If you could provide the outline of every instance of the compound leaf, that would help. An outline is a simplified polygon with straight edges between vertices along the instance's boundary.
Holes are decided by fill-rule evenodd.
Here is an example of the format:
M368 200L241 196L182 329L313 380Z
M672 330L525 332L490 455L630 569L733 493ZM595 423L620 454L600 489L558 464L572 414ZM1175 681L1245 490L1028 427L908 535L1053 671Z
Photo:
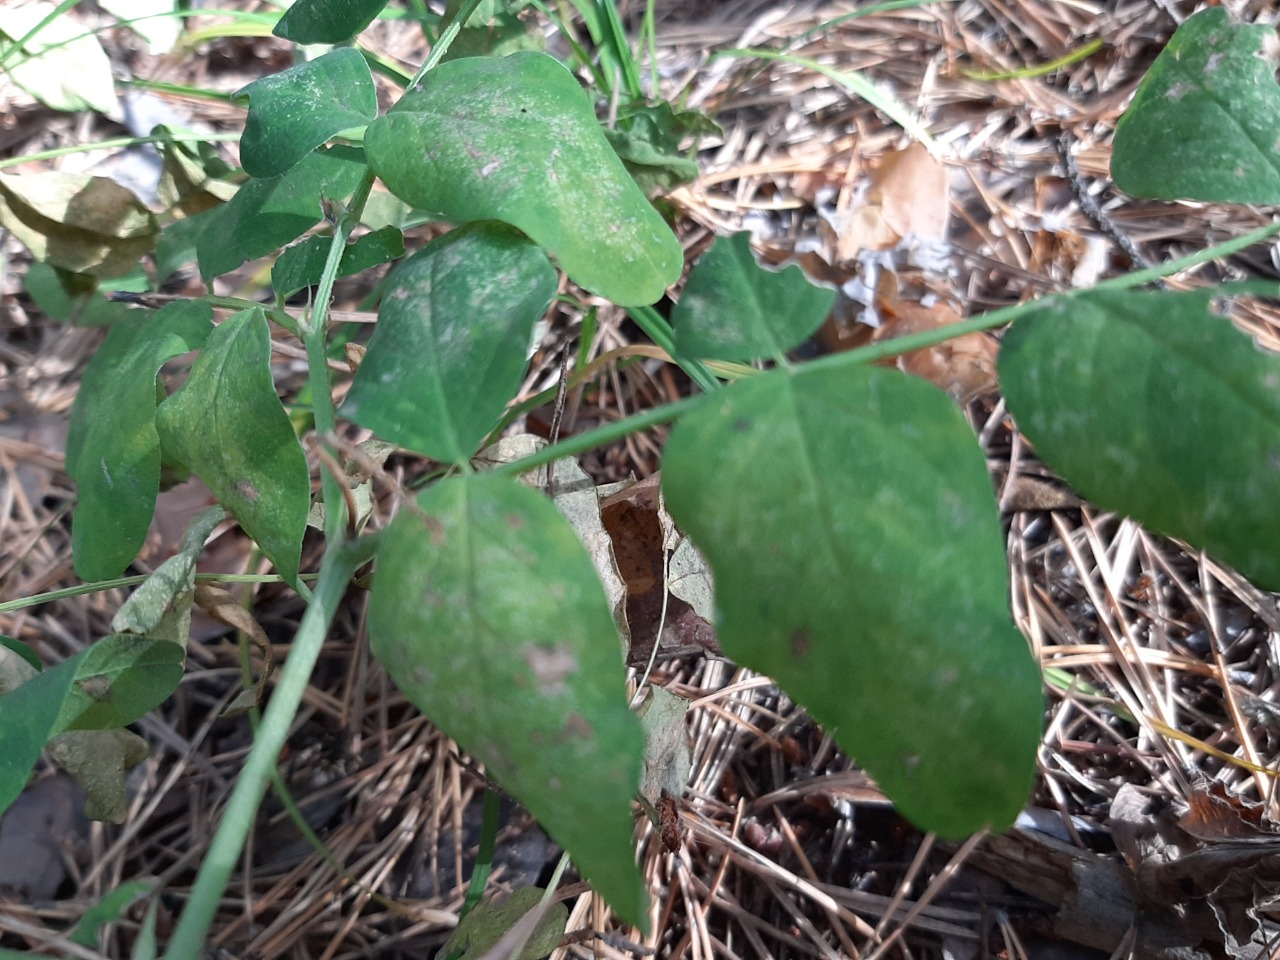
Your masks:
M1034 777L1042 707L1039 672L1008 613L1004 542L984 457L960 411L940 390L897 371L860 367L773 372L738 383L692 411L673 430L664 455L663 482L669 511L708 559L716 584L719 639L728 657L772 676L868 770L904 814L921 826L955 839L987 826L998 831L1010 825L1025 803Z
M629 923L643 923L644 895L632 848L631 797L637 787L644 741L639 722L627 707L615 625L595 572L574 531L545 496L512 480L483 473L441 481L419 496L416 509L404 509L383 535L369 613L372 649L404 693L521 800L573 858L584 875Z

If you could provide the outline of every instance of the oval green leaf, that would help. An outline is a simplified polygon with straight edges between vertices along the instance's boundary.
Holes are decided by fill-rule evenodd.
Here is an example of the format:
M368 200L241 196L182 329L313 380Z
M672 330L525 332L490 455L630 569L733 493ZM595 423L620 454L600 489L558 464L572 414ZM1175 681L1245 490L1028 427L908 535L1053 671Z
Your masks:
M891 369L839 368L763 374L710 397L675 426L664 454L663 483L670 512L708 559L716 582L719 639L728 657L775 678L873 776L906 817L946 837L960 838L984 827L1005 829L1023 808L1033 781L1042 710L1039 672L1008 613L1005 548L985 458L962 414L942 391Z
M295 582L310 501L309 471L301 447L276 392L271 372L269 327L261 309L255 308L234 315L215 329L183 388L162 403L157 413L157 425L165 451L198 475L270 559L287 582Z
M758 264L752 252L749 233L743 232L727 237L719 237L696 264L672 316L677 354L700 359L736 361L778 357L807 339L823 324L835 301L836 291L813 285L796 264L779 271L768 270Z
M1068 300L1051 299L1018 321L1003 340L999 364L1000 379L1012 414L1039 454L1085 498L1133 517L1154 531L1178 537L1226 561L1266 589L1280 589L1280 387L1280 358L1259 351L1248 337L1212 310L1212 289L1189 292L1091 292Z
M365 171L364 156L361 150L345 147L332 147L313 151L286 173L274 178L249 181L224 205L209 215L197 241L197 256L202 278L207 282L235 269L247 260L265 256L300 236L323 219L322 198L344 199L354 191Z
M617 649L617 631L596 574L573 529L543 495L514 481L490 475L474 474L440 482L420 495L416 509L404 509L384 534L369 606L371 648L403 692L525 804L551 836L567 850L584 875L628 923L643 924L645 898L632 843L631 798L637 787L644 741L638 719L627 709L623 667Z
M1136 197L1270 204L1280 203L1280 91L1275 78L1276 64L1264 58L1264 45L1275 39L1274 27L1233 24L1225 7L1210 7L1185 21L1145 75L1133 100L1116 127L1112 173L1118 187Z
M203 301L178 301L153 313L126 317L115 323L85 370L71 415L66 454L67 471L77 485L77 504L72 524L74 564L78 575L89 582L117 577L137 555L151 522L160 481L161 451L156 425L156 377L164 362L202 346L212 329L212 308Z
M466 461L497 422L518 387L527 359L527 348L535 322L543 315L556 291L558 274L538 247L507 225L489 221L457 229L426 246L397 269L381 301L378 322L342 413L389 441L450 463Z
M241 141L241 159L246 172L254 178L270 178L284 173L338 132L367 124L377 116L377 100L371 72L362 54L352 47L343 47L274 75L264 77L242 88L236 96L248 96L250 103L245 128Z
M676 237L636 185L605 138L587 96L575 78L557 61L541 53L523 52L503 58L470 58L444 63L427 75L420 89L404 96L392 110L369 125L364 136L370 165L393 193L412 205L457 223L486 219L500 220L518 227L555 258L565 273L579 285L622 306L654 303L679 278L684 258Z
M363 31L386 5L387 0L297 0L283 15L273 30L273 34L298 44L336 44L348 41Z

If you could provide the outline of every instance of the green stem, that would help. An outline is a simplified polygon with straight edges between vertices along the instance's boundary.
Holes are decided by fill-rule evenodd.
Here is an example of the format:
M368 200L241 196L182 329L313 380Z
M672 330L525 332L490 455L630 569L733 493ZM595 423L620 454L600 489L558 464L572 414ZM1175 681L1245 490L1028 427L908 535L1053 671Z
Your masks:
M425 75L437 66L458 35L461 29L479 6L480 0L465 0L452 20L446 25L437 41L432 47L428 58L410 80L407 89L411 90L420 83Z
M707 395L696 395L655 408L573 436L543 448L530 456L514 462L500 465L487 472L516 476L536 469L559 458L575 456L623 438L632 433L676 420L705 400Z
M58 157L100 150L123 148L146 143L159 143L168 140L179 142L197 142L238 141L241 135L237 133L184 134L171 132L161 136L123 137L99 141L91 144L73 145L0 160L0 169L34 161L53 159Z
M459 923L478 905L482 898L492 869L498 831L500 826L501 794L494 789L486 788L483 801L483 819L477 857L468 889L459 917Z
M674 333L668 322L652 306L628 307L627 312L653 342L671 356L675 361L704 392L712 392L720 386L719 382L702 361L689 359L676 352Z
M115 578L111 580L86 583L0 603L0 613L6 613L64 599L142 583L150 577L149 573ZM196 581L226 583L284 583L284 578L277 574L247 574L205 573L195 575ZM301 574L299 580L315 579L316 574Z
M847 352L830 355L805 363L805 370L822 367L867 364L938 344L965 334L988 330L1011 323L1020 315L1043 306L1044 300L1040 299L993 311L935 330L899 337ZM529 457L495 468L495 472L516 475L526 473L562 457L574 456L624 437L630 433L677 420L703 400L702 396L694 396L573 436L544 448ZM1127 289L1175 274L1208 261L1236 253L1280 232L1280 220L1241 236L1188 256L1151 268L1111 279L1091 288L1067 291L1054 296L1069 300L1092 290Z
M368 538L350 543L332 542L326 551L316 588L296 634L290 655L280 671L257 737L236 783L166 952L169 960L186 960L202 956L209 927L243 848L290 727L300 705L326 635L354 571L373 556L376 540Z
M32 28L16 41L0 52L0 69L6 68L10 59L19 51L26 52L25 45L37 35L42 30L61 15L76 5L79 0L64 0L48 13ZM32 60L40 54L31 55Z
M351 200L351 204L337 219L325 266L317 288L315 304L311 316L299 322L299 333L305 346L316 436L322 439L334 436L336 431L336 413L333 401L327 350L328 311L339 266L347 241L367 201L374 179L373 171L367 169ZM325 533L327 542L336 543L341 539L346 520L346 505L339 479L322 466L320 471L325 512Z

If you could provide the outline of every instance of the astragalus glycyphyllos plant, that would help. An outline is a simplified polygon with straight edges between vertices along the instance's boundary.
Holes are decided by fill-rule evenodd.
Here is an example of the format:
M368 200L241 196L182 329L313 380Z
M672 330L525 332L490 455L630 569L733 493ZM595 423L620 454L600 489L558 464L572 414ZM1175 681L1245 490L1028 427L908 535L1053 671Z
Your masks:
M14 799L49 737L118 731L179 684L195 557L225 510L310 603L211 851L169 946L170 957L197 956L336 608L356 568L376 561L368 626L373 650L406 695L526 804L627 922L645 924L645 896L633 858L631 812L645 746L641 724L626 705L616 606L576 531L545 493L519 479L537 468L659 423L674 423L661 463L665 503L715 575L715 622L725 654L773 677L871 773L908 818L949 838L1010 825L1033 782L1042 707L1039 672L1010 616L1004 540L983 454L962 414L942 391L873 361L968 333L1007 325L999 371L1010 410L1042 456L1086 496L1215 553L1264 586L1280 587L1280 368L1214 308L1223 297L1275 287L1141 290L1143 283L1280 233L1274 225L1190 259L871 347L800 364L788 357L828 315L834 297L792 268L774 273L756 264L745 235L720 237L693 268L669 322L654 307L686 269L676 235L642 190L691 174L678 142L710 122L661 104L628 103L616 129L603 129L590 94L565 65L539 51L448 59L443 55L478 3L452 4L428 63L380 113L368 56L350 41L382 10L381 0L300 0L276 24L277 35L332 50L243 89L249 114L240 146L246 181L166 131L159 131L173 207L190 215L162 224L136 199L97 178L3 178L6 226L21 222L49 266L102 278L127 272L158 237L164 264L191 249L206 282L276 251L273 305L248 305L215 324L216 296L121 312L86 372L72 418L66 461L80 493L74 524L76 570L89 582L120 576L148 529L163 468L197 474L222 505L193 524L184 551L141 587L100 645L0 695L0 803ZM1260 51L1263 34L1213 9L1189 19L1151 71L1117 133L1116 180L1136 194L1280 203L1280 162L1255 146L1280 139L1280 97ZM519 387L531 334L565 276L585 292L623 307L700 389L697 394L483 470L473 464ZM450 467L382 529L362 536L341 478L320 470L325 559L310 590L299 572L302 537L314 504L307 458L273 383L269 349L273 321L304 344L316 442L330 446L345 422ZM327 310L335 279L395 260L372 337L338 409ZM599 50L627 66L615 9L579 2ZM426 221L455 226L405 258L404 230ZM194 352L188 377L172 394L156 386L161 365ZM295 317L283 299L309 287L315 308ZM1154 150L1180 158L1176 167L1144 165ZM633 63L620 90L640 94ZM1221 103L1240 114L1224 127Z

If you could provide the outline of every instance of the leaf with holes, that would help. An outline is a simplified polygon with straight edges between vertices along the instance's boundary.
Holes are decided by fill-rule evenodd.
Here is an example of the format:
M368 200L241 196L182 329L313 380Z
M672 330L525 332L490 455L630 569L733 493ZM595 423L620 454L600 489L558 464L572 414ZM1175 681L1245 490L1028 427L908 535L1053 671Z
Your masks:
M643 924L644 894L632 847L631 798L637 787L644 743L639 721L627 710L624 677L612 616L591 563L571 527L544 495L515 481L487 474L473 474L442 481L420 495L415 509L403 509L384 534L370 605L369 622L372 649L404 693L529 808L549 834L568 851L584 875L629 923Z
M836 291L813 285L796 264L779 271L766 270L757 263L750 247L750 233L743 232L717 239L695 266L672 316L678 354L700 359L747 360L777 357L806 340L822 324L835 302Z
M1129 107L1116 126L1112 173L1118 187L1135 197L1271 204L1280 203L1280 89L1276 82L1276 48L1274 27L1231 23L1227 9L1213 6L1184 21L1145 76Z
M557 274L545 256L532 242L504 224L488 221L462 227L427 245L396 270L381 301L378 322L342 412L390 441L448 462L465 462L497 422L520 382L534 325L556 292Z
M715 577L719 640L729 658L774 677L878 782L906 817L947 837L960 838L984 827L1005 829L1022 809L1034 778L1042 707L1038 670L1009 616L1004 542L984 456L962 414L942 391L894 370L841 367L764 373L708 398L673 429L664 455L663 484L670 513L706 556Z
M494 219L515 225L549 253L570 278L588 290L622 305L650 304L660 298L681 273L684 257L676 237L631 178L604 136L589 98L571 73L550 56L525 51L503 58L469 58L442 64L365 131L370 165L391 191L410 204L454 222Z
M212 308L202 301L182 301L169 304L153 314L126 317L115 323L84 371L71 416L66 452L67 470L77 485L77 504L72 523L74 564L78 574L89 582L117 577L136 556L150 525L160 484L161 450L156 424L156 377L163 363L201 346L212 329Z
M1153 530L1181 538L1231 564L1266 589L1280 589L1280 516L1274 506L1280 499L1280 358L1263 352L1212 307L1213 289L1189 292L1135 291L1090 292L1068 300L1052 298L1019 320L1003 339L998 373L1012 413L1041 456L1089 500L1130 515Z
M287 582L295 583L310 500L309 472L303 452L275 390L270 364L270 335L266 320L260 308L239 312L216 328L183 388L162 403L156 420L164 450L198 475L270 559Z
M377 117L377 100L371 72L362 54L352 47L343 47L279 73L259 79L241 89L236 95L249 98L249 111L241 141L241 156L245 171L254 178L270 178L284 173L335 134L347 129L364 126Z

